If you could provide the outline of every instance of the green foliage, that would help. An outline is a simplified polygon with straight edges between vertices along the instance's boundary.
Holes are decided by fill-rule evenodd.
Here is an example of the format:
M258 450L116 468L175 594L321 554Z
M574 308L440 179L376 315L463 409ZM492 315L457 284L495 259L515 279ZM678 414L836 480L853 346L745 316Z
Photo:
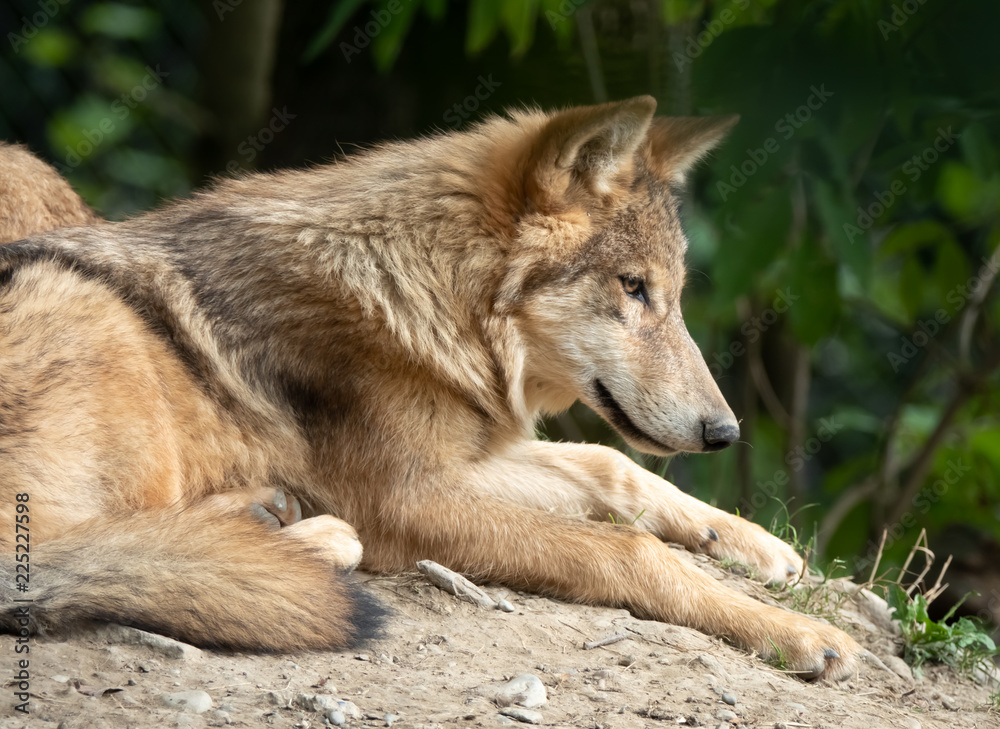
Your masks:
M940 663L954 667L962 674L971 678L979 671L987 671L993 668L993 657L1000 653L986 628L974 618L962 617L949 624L965 598L956 603L940 621L934 621L929 617L925 597L918 593L911 598L898 584L890 586L889 605L895 609L895 618L899 623L905 643L905 659L912 667L918 678L922 673L922 666L928 662Z

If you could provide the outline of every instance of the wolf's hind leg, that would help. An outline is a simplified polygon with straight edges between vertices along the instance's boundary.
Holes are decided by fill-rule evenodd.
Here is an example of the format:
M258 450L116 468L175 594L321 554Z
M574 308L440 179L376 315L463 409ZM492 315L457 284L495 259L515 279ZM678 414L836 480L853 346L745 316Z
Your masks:
M352 546L350 527L332 518L303 520L284 528L273 528L277 518L265 510L271 524L261 521L259 509L262 499L274 509L275 491L233 492L206 498L190 505L146 509L120 515L91 518L31 550L31 627L53 631L89 620L116 622L167 635L196 645L255 651L286 651L337 648L354 644L375 628L382 609L342 573L347 563L356 561L360 545ZM0 542L0 630L18 630L18 604L12 601L15 566L12 544ZM348 545L342 549L333 549L343 541Z

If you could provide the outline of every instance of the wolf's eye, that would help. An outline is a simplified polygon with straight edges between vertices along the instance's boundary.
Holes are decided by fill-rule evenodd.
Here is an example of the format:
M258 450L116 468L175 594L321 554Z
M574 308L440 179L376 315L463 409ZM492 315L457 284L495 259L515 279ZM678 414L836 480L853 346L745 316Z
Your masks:
M649 300L644 281L642 277L635 275L628 275L621 277L622 287L626 294L640 301L645 304L649 305Z

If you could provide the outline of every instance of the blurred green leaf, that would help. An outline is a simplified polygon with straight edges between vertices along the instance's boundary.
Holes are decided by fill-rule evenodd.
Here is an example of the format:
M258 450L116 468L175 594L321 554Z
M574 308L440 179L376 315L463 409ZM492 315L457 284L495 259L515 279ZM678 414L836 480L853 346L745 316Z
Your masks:
M500 27L504 3L493 0L470 0L469 6L468 27L466 41L466 49L468 53L475 54L481 51L492 41Z
M826 236L830 243L831 248L841 262L845 263L861 285L861 290L867 290L870 284L873 253L867 235L848 235L846 226L857 226L856 215L837 195L831 186L821 180L814 181L816 203Z
M347 22L361 6L365 4L368 0L337 0L331 4L330 11L326 20L319 31L308 44L302 56L304 62L313 60L328 47Z
M78 44L74 37L61 28L43 28L25 46L23 50L24 55L35 64L40 66L57 67L63 66L77 52Z
M704 0L661 0L661 4L664 22L668 24L676 24L681 22L698 18L703 14L705 7Z
M102 3L86 8L81 17L81 26L84 32L91 34L101 34L114 38L123 39L140 40L149 36L159 27L160 14L152 9L117 3Z
M925 247L938 245L947 242L954 242L955 238L953 232L939 222L932 220L924 220L914 223L906 223L896 226L886 238L878 251L878 258L882 260L901 254L910 255Z
M372 44L372 51L376 67L383 72L387 71L391 68L402 48L404 38L414 20L419 3L415 1L411 2L402 2L402 0L383 0L378 4L379 20L382 29L374 38ZM388 18L387 23L380 22L383 18ZM390 7L399 11L393 13Z
M800 299L791 306L788 314L792 329L797 339L807 346L812 346L832 332L840 316L840 300L837 287L837 265L824 256L819 246L813 241L806 240L795 253L792 263L791 277L794 282L792 290L798 293Z
M504 0L502 4L502 17L504 26L511 39L512 55L523 55L531 45L533 38L538 9L537 0Z

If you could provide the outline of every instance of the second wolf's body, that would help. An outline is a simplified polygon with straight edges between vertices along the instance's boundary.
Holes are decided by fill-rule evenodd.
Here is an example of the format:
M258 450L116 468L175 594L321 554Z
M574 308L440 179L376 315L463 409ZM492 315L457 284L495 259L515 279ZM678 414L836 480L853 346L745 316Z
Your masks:
M619 104L494 119L469 132L385 147L329 166L223 181L205 193L123 223L54 231L0 248L0 513L12 523L19 493L30 506L36 622L43 626L83 616L140 625L200 643L280 650L348 643L369 608L334 568L353 567L361 553L348 522L364 544L364 567L381 572L409 571L418 559L432 559L474 577L576 600L624 606L643 616L697 627L769 656L779 651L790 666L811 675L844 676L859 648L837 629L737 595L671 554L660 538L748 563L766 580L783 580L803 569L798 554L758 527L695 500L608 448L534 441L535 420L583 398L639 449L657 453L716 450L735 440L739 430L679 316L685 244L673 191L695 159L720 138L726 122L652 119L652 102L643 98ZM634 527L600 521L609 513L638 521ZM128 563L125 585L102 577ZM0 560L4 581L13 582L14 565ZM67 568L90 554L94 566Z

